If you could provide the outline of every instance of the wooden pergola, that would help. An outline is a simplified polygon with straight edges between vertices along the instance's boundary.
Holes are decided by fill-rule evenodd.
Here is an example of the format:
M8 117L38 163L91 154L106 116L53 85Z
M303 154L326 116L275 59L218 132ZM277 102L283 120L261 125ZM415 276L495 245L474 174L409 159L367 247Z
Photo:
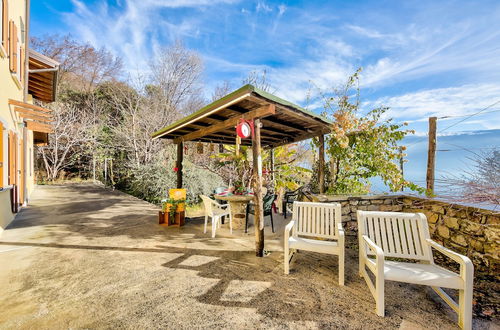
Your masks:
M242 139L241 145L252 146L254 175L254 200L256 212L255 219L256 255L263 256L264 244L264 231L262 193L262 169L261 148L272 148L304 140L315 137L319 137L319 185L322 193L324 185L324 135L330 133L332 123L326 119L296 105L250 85L245 86L208 105L196 112L152 134L153 139L171 139L177 146L177 188L182 188L182 169L184 142L193 141L222 144L236 144L236 136L235 127L242 119L254 122L254 133L251 139Z

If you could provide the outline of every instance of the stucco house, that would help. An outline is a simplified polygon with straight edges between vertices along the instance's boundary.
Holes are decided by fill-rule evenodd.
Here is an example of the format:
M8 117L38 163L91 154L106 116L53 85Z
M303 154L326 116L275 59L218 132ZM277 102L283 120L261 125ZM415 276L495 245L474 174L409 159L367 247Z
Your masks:
M34 105L34 99L46 103L54 101L55 97L57 77L59 64L55 61L34 51L29 49L30 26L29 22L30 0L0 0L0 15L1 19L0 30L1 43L0 48L0 234L13 219L18 210L28 203L30 195L34 188L34 145L48 143L48 135L51 131L51 111L43 107Z

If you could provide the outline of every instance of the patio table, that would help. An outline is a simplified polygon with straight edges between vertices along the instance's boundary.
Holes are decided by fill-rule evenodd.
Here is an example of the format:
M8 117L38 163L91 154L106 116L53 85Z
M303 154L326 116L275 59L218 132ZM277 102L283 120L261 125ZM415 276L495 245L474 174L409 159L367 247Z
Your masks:
M255 197L252 195L217 195L217 194L213 196L215 199L227 201L230 204L232 217L233 219L232 226L233 224L233 229L238 229L243 228L245 224L246 210L247 204Z

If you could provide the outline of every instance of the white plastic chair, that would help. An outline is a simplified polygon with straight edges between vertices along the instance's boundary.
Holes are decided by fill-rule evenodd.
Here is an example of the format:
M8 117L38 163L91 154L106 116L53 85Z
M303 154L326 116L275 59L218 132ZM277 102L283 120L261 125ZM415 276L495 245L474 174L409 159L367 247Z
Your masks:
M323 203L301 202L293 202L293 210L292 221L286 226L284 236L284 270L285 274L289 274L289 266L290 260L293 255L290 251L293 253L299 250L303 250L334 255L339 255L339 285L344 286L344 245L345 237L341 221L341 205L337 203Z
M416 213L357 211L357 215L359 235L359 274L364 277L369 288L376 301L376 314L384 317L384 281L387 280L431 286L436 293L457 313L459 326L465 329L472 329L473 264L468 257L456 253L442 246L430 239L427 220L424 214ZM460 273L458 274L434 264L432 249L433 248L460 264ZM459 289L459 300L458 304L448 295L441 288ZM384 260L388 257L409 259L418 261L418 263ZM372 282L367 272L366 267L375 275L375 283Z
M230 232L232 235L232 218L230 204L220 204L208 197L203 195L200 195L203 201L205 209L205 211L204 234L207 230L208 217L211 217L212 225L212 238L216 237L215 236L217 226L220 228L221 220L222 216L229 216L229 220Z

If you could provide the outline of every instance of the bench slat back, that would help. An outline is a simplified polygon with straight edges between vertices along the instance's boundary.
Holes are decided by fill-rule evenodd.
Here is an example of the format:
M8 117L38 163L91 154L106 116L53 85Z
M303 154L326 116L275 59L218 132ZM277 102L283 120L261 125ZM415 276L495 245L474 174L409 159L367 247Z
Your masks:
M293 214L292 218L295 222L293 236L306 236L322 238L338 239L337 223L341 223L341 206L337 203L325 203L303 202L294 202L293 207Z
M425 241L428 237L430 239L427 220L424 214L420 213L385 212L369 211L358 211L358 229L360 234L368 236L377 245L382 248L386 257L392 257L422 260L432 260L432 256L429 248ZM368 254L373 254L370 250L366 250Z

